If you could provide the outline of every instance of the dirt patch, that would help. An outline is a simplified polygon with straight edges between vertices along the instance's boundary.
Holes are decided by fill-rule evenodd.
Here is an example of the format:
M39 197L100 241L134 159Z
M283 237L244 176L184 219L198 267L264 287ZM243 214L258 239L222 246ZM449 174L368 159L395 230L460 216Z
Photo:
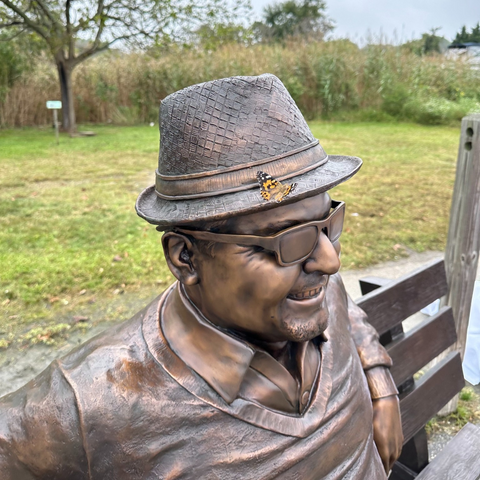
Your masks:
M427 429L430 461L432 460L461 429L468 422L473 424L480 425L480 385L473 386L466 381L467 385L461 392L457 410L453 413L447 416L440 417L438 416L431 420L427 425Z
M30 330L24 334L25 341L23 345L13 344L6 349L0 349L0 397L19 388L32 379L41 372L54 360L67 354L70 350L110 327L128 319L145 306L161 292L153 288L146 291L118 295L115 299L109 298L79 310L73 317L65 318L59 318L57 325L71 327L52 330L51 325L38 326L32 335Z

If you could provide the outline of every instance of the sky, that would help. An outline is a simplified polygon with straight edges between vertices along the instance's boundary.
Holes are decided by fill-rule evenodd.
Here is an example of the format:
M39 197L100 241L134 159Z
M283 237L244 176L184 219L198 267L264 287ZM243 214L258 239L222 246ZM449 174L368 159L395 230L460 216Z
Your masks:
M327 6L327 15L335 21L336 27L332 35L337 38L349 38L359 44L363 44L369 35L374 38L382 37L393 43L401 43L416 38L436 27L441 27L437 34L451 40L464 24L470 30L480 19L480 0L395 0L326 0ZM255 19L260 19L264 5L271 4L273 0L251 0L253 8Z

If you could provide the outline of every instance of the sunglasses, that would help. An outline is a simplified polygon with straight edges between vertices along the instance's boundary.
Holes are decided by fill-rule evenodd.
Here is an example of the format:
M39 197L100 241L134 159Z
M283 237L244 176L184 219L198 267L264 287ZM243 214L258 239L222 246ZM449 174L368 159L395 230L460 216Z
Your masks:
M271 236L224 234L202 231L195 231L175 228L176 232L187 234L197 239L230 244L236 244L244 246L258 246L275 253L277 261L281 266L288 266L305 261L313 252L317 244L321 231L325 234L333 244L341 235L345 213L345 202L332 201L332 210L324 220L313 221L290 227Z

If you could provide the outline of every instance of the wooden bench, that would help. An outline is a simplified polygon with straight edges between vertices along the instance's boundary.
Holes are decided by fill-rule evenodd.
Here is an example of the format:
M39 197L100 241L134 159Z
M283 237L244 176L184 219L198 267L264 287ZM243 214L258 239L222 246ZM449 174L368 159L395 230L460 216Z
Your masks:
M480 477L480 428L469 423L446 445L446 447L435 458L416 478L416 480L478 480Z
M447 284L443 260L436 260L428 265L394 281L370 277L359 281L363 296L355 302L368 314L369 322L379 331L381 343L386 347L393 361L391 372L400 393L400 401L404 439L404 444L401 456L395 464L389 480L412 480L428 465L428 451L425 424L441 410L464 386L461 358L459 352L451 352L440 362L431 368L416 381L413 376L454 343L457 339L452 311L450 307L442 307L437 314L424 320L412 330L404 332L402 322L447 293Z

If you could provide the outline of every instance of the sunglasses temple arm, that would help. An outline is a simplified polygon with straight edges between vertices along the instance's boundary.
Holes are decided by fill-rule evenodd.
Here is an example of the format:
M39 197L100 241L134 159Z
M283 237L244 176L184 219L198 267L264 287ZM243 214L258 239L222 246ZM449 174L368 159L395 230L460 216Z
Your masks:
M200 231L191 231L180 229L176 229L177 232L188 235L200 240L213 241L221 243L245 245L252 246L252 245L259 246L266 249L270 249L272 246L272 240L274 239L254 236L244 235L222 234Z

